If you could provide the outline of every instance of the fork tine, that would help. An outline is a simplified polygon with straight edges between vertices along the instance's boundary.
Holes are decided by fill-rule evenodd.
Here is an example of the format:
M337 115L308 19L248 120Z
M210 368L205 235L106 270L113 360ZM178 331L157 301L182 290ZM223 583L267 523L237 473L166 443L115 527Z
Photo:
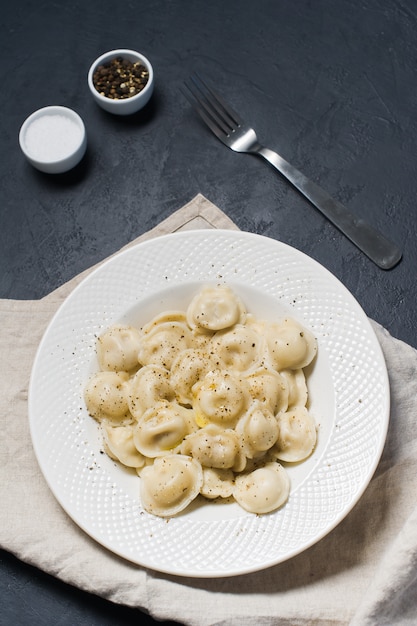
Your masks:
M206 98L220 115L224 115L232 121L233 128L242 125L243 121L235 110L227 103L225 101L221 95L212 88L208 86L196 71L191 78L203 94L205 93Z
M214 90L210 89L196 72L185 85L189 93L183 92L189 101L195 108L205 122L210 128L220 139L224 139L224 135L229 136L242 122L238 115ZM192 99L190 98L191 93Z
M224 140L229 131L229 129L224 130L224 128L219 126L218 122L211 117L207 114L205 108L201 104L199 99L195 95L192 89L186 82L184 86L188 89L181 88L183 94L205 123L214 134L222 141Z
M192 105L197 111L208 126L221 140L230 133L232 129L230 121L226 121L220 116L218 114L215 109L207 99L199 86L195 81L194 77L187 83L186 81L185 85L188 90L189 97L188 99Z

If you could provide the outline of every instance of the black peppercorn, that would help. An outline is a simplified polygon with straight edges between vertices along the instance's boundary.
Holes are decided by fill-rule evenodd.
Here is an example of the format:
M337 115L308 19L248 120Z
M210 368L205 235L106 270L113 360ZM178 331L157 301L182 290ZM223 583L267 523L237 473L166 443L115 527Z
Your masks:
M96 90L103 96L113 99L126 99L134 96L144 89L149 79L149 70L140 62L133 62L127 59L121 57L117 57L106 63L98 66L93 73L93 83Z

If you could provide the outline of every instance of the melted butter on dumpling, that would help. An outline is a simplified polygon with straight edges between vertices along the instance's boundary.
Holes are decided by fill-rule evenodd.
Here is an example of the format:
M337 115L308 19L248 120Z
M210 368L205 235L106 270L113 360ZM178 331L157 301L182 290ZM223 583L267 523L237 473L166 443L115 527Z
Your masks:
M139 366L137 355L141 337L141 332L132 326L114 325L97 338L97 353L100 369L104 371L130 371Z
M96 373L88 382L84 391L84 398L88 412L91 416L100 421L106 419L113 423L119 423L129 418L129 409L126 392L125 384L128 379L128 374L124 372L117 372L106 371Z
M140 494L142 504L145 510L152 514L164 517L172 516L183 510L198 496L203 483L203 471L199 462L185 455L172 454L155 459L153 464L144 468L140 473Z
M264 514L275 510L284 504L288 499L290 488L290 483L288 475L285 469L279 463L271 462L249 473L236 476L233 495L240 506L249 512L259 514Z
M207 373L204 378L194 385L192 389L194 398L193 404L196 414L196 418L197 424L201 427L211 423L217 424L224 427L234 427L237 421L247 408L249 396L247 386L244 380L226 371L215 370Z
M160 401L146 411L138 421L134 428L134 443L137 449L144 455L148 457L156 457L161 456L172 450L178 446L188 434L197 429L194 419L193 411L175 403L164 401Z
M294 319L287 318L278 323L271 323L266 326L266 339L268 347L269 357L274 368L278 371L285 369L298 369L307 366L314 358L317 352L317 344L316 340L311 332L305 328Z
M192 300L187 309L187 321L190 327L194 328L198 327L207 330L216 331L231 327L235 324L244 322L246 317L246 309L238 296L228 286L207 286L202 288Z
M274 450L276 457L282 461L293 462L301 461L307 458L312 452L316 444L317 434L316 425L313 417L305 407L297 406L280 415L278 419L279 429L279 435Z

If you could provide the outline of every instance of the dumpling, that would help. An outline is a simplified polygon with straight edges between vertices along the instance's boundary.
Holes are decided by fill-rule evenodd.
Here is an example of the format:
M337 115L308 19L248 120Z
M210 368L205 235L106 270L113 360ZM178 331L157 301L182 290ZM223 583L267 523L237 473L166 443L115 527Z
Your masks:
M161 400L173 401L175 397L175 393L169 381L169 371L162 367L154 365L150 365L142 368L131 378L126 386L126 391L127 399L130 411L135 418L139 419L143 413L157 402Z
M294 319L287 318L279 323L271 323L266 326L266 339L268 347L269 357L274 368L278 371L285 369L298 369L307 366L313 359L317 352L317 344L316 340L310 331L305 328Z
M313 417L305 407L297 406L280 415L278 419L279 429L279 433L277 441L274 448L275 456L280 460L290 462L297 462L306 459L312 452L315 446L317 437L316 425Z
M97 339L97 356L101 371L90 378L84 390L85 401L89 414L101 423L104 450L112 459L135 470L139 477L142 502L146 511L165 518L184 510L199 494L207 499L233 498L246 510L256 514L268 513L281 506L288 498L290 486L288 475L279 462L295 463L308 457L315 448L317 436L316 424L308 409L308 393L305 369L316 356L317 342L312 333L295 320L287 318L273 322L258 318L248 312L237 294L226 285L204 286L192 299L186 310L167 310L156 315L140 328L121 324L113 325Z
M247 386L243 380L226 371L214 370L207 373L205 377L194 385L192 390L194 398L193 405L196 412L196 418L197 424L201 427L211 423L217 424L226 428L235 426L239 417L243 414L247 407L249 398Z
M139 366L137 357L141 335L139 330L131 326L115 325L110 328L99 337L97 341L97 353L100 369L106 371L130 371Z
M126 372L118 372L106 371L104 372L99 372L90 378L84 390L84 398L88 412L91 416L100 421L106 419L113 423L119 424L123 421L129 418L129 407L127 397L125 384L129 377Z
M262 467L257 469L249 473L236 476L233 496L240 506L249 512L259 514L264 514L275 510L281 506L287 501L290 489L290 481L286 471L278 462L271 462Z
M288 405L289 391L289 386L287 380L281 374L274 370L266 367L261 367L244 378L249 386L249 391L252 398L262 403L274 414L287 410Z
M156 327L162 324L173 322L177 323L186 324L186 315L184 311L174 310L169 310L159 314L154 317L147 323L142 327L142 333L147 334L151 331Z
M237 424L236 431L240 436L243 451L246 457L251 459L265 452L271 448L277 440L279 432L279 428L277 420L270 410L258 402L254 402L250 409Z
M292 408L295 406L304 406L307 404L308 396L308 390L305 375L303 369L298 369L294 370L282 370L280 374L286 382L288 386L288 408Z
M150 466L153 465L156 459L162 457L144 457L145 461L144 465L142 467L136 468L136 472L138 476L141 476L142 472L145 468Z
M205 351L191 348L182 352L177 356L172 365L170 379L171 384L176 394L178 401L183 404L191 404L193 400L192 387L196 383L211 369L213 364L210 357Z
M206 499L227 498L233 495L234 484L234 472L229 469L220 469L203 467L203 483L200 492Z
M106 452L110 457L128 467L137 468L142 468L145 464L145 458L137 449L134 444L133 437L133 429L131 425L114 427L103 422L104 447Z
M140 495L142 504L145 510L152 514L163 517L173 516L183 510L198 496L203 483L203 472L199 462L187 456L174 454L171 454L157 458L152 465L143 468L140 474Z
M191 347L201 350L205 350L213 335L214 331L203 330L197 326L196 328L191 329Z
M235 471L241 471L245 466L246 460L241 447L238 434L232 429L224 429L213 424L211 424L187 436L181 446L181 452L198 460L204 467L208 467L222 469L232 469Z
M228 286L207 286L202 288L199 292L192 300L187 309L187 322L192 329L198 327L205 330L216 331L231 327L235 324L244 322L246 317L246 310L243 304L236 294Z
M144 334L140 341L138 353L138 360L141 365L158 365L167 369L171 368L172 363L179 353L191 346L191 334L190 330L185 323L174 321L170 321L155 325L149 332Z
M253 314L248 312L246 315L245 325L255 331L259 335L263 336L265 333L265 326L267 322L265 320L257 318Z
M163 455L177 447L187 435L197 428L193 418L193 411L175 403L164 401L160 401L143 413L136 426L135 424L133 437L136 448L144 455L148 457L157 457Z
M261 336L253 329L241 324L235 324L232 329L217 332L212 338L207 348L212 354L217 361L217 367L220 369L243 372L260 364L263 354L263 341Z

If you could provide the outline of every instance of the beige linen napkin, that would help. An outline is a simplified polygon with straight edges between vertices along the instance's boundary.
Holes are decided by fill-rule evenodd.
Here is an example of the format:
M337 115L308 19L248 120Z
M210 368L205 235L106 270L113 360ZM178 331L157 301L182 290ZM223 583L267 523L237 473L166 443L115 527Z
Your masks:
M143 609L158 619L168 619L192 626L347 625L355 626L415 624L417 619L417 427L417 351L393 337L377 323L372 323L385 355L390 378L392 401L391 418L386 446L374 477L356 507L336 529L316 545L293 559L264 571L244 576L211 580L178 578L149 571L125 561L98 545L72 522L53 497L41 474L31 447L27 410L27 389L32 363L39 341L51 318L63 300L88 272L84 272L40 301L0 301L0 347L3 363L0 385L0 409L2 440L0 448L0 545L21 559L73 585L118 603ZM130 244L163 234L188 228L237 228L222 212L202 196L198 196L154 229Z

